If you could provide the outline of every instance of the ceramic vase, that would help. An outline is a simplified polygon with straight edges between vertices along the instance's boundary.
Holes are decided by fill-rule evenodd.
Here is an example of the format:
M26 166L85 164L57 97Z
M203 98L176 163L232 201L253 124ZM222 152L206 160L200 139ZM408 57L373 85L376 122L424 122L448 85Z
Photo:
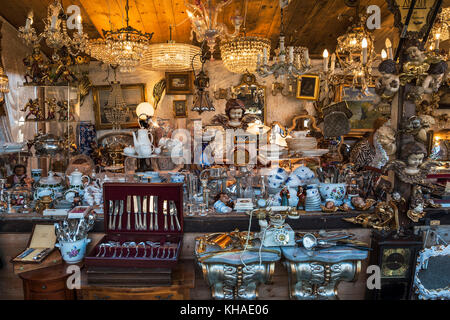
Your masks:
M313 184L315 185L309 185L307 186L305 203L305 210L308 211L321 211L321 200L319 192L317 185Z

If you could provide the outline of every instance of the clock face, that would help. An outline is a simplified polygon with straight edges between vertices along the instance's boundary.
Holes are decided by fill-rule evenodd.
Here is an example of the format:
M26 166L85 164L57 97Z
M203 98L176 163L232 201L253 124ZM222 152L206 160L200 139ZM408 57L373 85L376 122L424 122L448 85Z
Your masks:
M384 278L406 278L408 275L410 255L410 249L406 248L385 248L382 253L381 272L381 276Z

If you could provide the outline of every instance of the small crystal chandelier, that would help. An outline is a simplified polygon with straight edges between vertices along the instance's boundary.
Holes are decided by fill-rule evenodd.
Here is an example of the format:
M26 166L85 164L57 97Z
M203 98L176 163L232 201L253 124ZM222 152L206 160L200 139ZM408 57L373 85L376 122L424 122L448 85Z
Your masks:
M102 30L105 39L98 39L89 43L89 54L98 60L111 65L117 65L120 72L132 72L139 65L145 51L148 49L149 43L154 33L144 33L130 26L129 25L129 1L127 0L125 8L126 14L126 27L114 31L112 30Z
M126 117L128 113L127 106L124 100L120 83L119 81L113 81L110 83L111 87L111 91L106 105L104 108L104 113L106 118L108 122L112 123L113 130L120 130L120 124L126 122Z
M283 7L281 7L281 28L277 58L274 57L275 63L270 66L268 63L268 51L264 47L263 54L263 59L261 63L261 55L257 55L257 66L256 70L260 76L264 77L273 74L276 80L279 77L283 79L285 75L291 78L296 77L305 73L311 68L310 61L307 48L302 47L298 47L294 50L293 46L288 46L288 60L286 63L286 57L285 40L283 18Z
M247 37L246 32L246 21L248 4L248 0L245 0L245 12L243 22L243 36L237 37L231 40L226 41L222 41L220 46L221 56L224 66L230 71L234 73L251 73L255 72L257 65L257 56L262 55L265 50L270 52L270 42L268 39L251 36Z
M141 61L141 67L145 69L160 71L167 71L176 72L187 71L191 69L193 64L194 69L197 70L201 68L201 63L200 59L201 53L201 48L190 44L175 43L172 39L172 27L170 27L170 40L166 43L151 44L145 52Z
M206 62L206 58L203 55L201 58L202 66L201 70L195 77L194 84L197 88L197 92L195 93L192 111L196 111L201 114L202 112L209 111L216 111L209 96L209 92L205 90L210 86L209 78L206 74L204 70L204 63Z
M216 38L221 37L225 39L229 38L233 38L238 35L243 19L239 16L233 16L231 20L234 26L234 32L230 33L225 25L217 21L218 14L221 12L224 7L230 4L233 0L226 0L219 2L218 6L213 6L211 0L196 0L194 4L190 3L186 3L186 5L190 10L186 10L192 26L191 37L190 39L193 40L193 33L196 33L197 41L202 42L206 40L211 53L211 58L212 60L216 39ZM207 1L207 6L204 5Z
M31 11L27 18L25 27L19 27L19 37L22 38L27 45L32 46L36 45L43 39L45 39L47 45L51 48L58 50L64 46L67 47L69 53L74 56L86 51L89 41L87 35L83 33L83 29L80 15L76 18L76 22L74 26L78 32L74 32L72 38L67 33L67 25L68 17L64 12L61 2L58 0L54 0L54 2L49 5L47 18L43 20L45 25L44 32L38 35L32 26L33 22L33 14Z
M450 37L449 29L450 23L450 7L448 8L443 8L440 14L439 13L433 26L431 30L428 38L426 47L432 50L439 50L439 43L442 41L447 41Z
M9 80L7 75L3 67L2 60L2 50L1 46L2 36L1 31L3 22L1 20L0 22L0 93L8 93L9 91ZM1 100L4 98L2 97L0 100Z

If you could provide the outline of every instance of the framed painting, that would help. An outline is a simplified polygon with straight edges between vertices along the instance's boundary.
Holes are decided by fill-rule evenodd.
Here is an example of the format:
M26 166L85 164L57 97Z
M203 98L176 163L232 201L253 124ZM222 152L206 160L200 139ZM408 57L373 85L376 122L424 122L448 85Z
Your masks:
M171 95L192 95L194 92L194 78L192 72L165 72L166 84L166 94Z
M319 76L315 75L302 75L298 77L297 82L297 90L296 97L297 99L308 100L318 100L320 85Z
M145 84L142 83L138 84L125 84L121 85L123 98L126 103L127 112L124 122L120 124L121 128L133 128L138 127L138 121L136 113L136 108L138 104L146 100L146 88ZM104 109L108 102L108 100L112 87L109 85L93 86L93 105L95 117L96 130L103 130L112 129L112 123L108 121L104 113Z
M187 101L185 100L175 100L173 101L173 105L174 117L177 118L186 118L187 116Z
M383 115L373 107L376 98L375 87L373 86L368 87L364 93L361 88L355 88L349 85L341 85L337 93L336 102L347 101L347 107L352 111L353 115L349 120L351 129L348 135L362 136L364 133L372 131L375 120Z

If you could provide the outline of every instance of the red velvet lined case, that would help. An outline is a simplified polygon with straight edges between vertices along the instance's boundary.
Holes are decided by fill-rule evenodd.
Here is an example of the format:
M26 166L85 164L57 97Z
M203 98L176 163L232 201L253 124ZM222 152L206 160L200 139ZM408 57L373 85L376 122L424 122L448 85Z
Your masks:
M102 238L85 258L86 266L114 267L172 268L176 266L181 251L183 235L183 185L179 183L104 183L103 187L104 205L104 220L106 235ZM150 214L146 213L147 230L136 230L133 196L131 202L130 230L127 230L127 195L141 196L141 202L145 196L158 196L158 223L159 229L151 231L148 229L150 225ZM109 229L109 200L123 200L122 229L118 229L120 215L116 215L115 229ZM171 222L169 201L167 208L168 231L164 231L164 223L163 204L164 200L173 200L177 209L177 215L181 229L179 232L174 221L174 230L170 230ZM118 247L106 247L101 245L110 241L128 242L132 241L136 243L149 241L154 242L159 242L161 246L152 247L148 244L147 248L141 247L133 247L122 249ZM122 253L122 257L118 256Z

